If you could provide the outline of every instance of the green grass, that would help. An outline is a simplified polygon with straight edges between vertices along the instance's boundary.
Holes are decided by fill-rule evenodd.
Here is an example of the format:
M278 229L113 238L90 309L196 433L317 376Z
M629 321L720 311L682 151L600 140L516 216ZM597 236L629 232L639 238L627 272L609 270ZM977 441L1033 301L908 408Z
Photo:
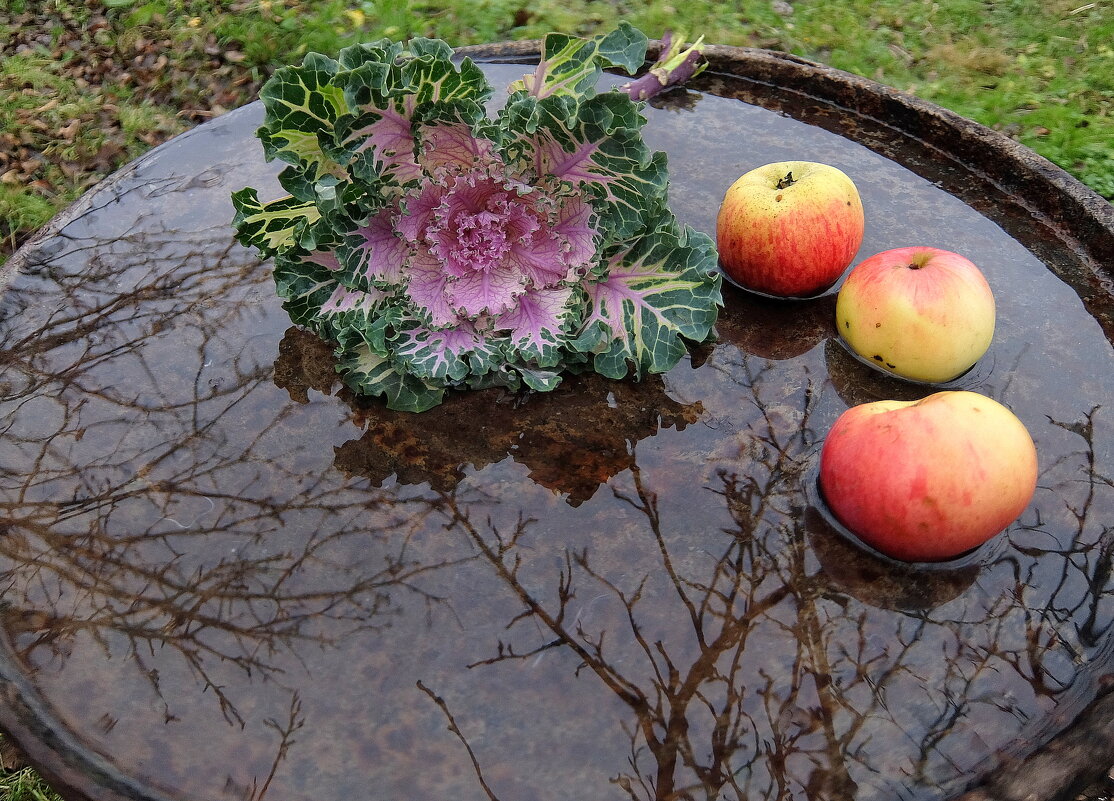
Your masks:
M668 28L706 36L709 42L778 48L906 90L1019 139L1110 199L1114 193L1114 3L1067 0L772 0L658 2L566 0L481 0L450 2L407 0L113 0L83 3L72 0L10 0L0 8L0 41L16 38L22 13L33 13L50 40L20 54L0 49L0 154L14 135L42 161L33 172L0 163L0 176L9 173L0 196L0 256L104 174L189 125L250 99L262 79L277 66L299 60L306 51L333 53L351 42L381 37L435 36L459 45L488 41L539 37L551 29L593 34L626 19L655 37ZM82 85L73 74L92 61L98 70L106 62L124 66L153 43L174 59L161 73L128 82ZM103 15L108 22L90 34L84 29ZM232 87L214 106L214 87ZM59 102L39 114L45 97ZM76 131L66 127L72 120L83 120Z
M23 767L15 770L0 772L0 798L4 801L62 801L61 796L54 792L34 770L28 767Z

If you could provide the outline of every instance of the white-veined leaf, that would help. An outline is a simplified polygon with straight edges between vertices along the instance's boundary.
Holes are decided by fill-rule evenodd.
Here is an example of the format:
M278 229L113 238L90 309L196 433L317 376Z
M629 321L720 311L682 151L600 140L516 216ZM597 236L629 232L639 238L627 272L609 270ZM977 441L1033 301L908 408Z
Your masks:
M439 404L443 399L445 387L423 381L413 375L401 371L395 363L375 352L367 344L360 344L353 347L338 349L337 356L338 360L337 369L345 383L356 392L364 395L383 396L389 408L402 411L421 412Z
M592 94L604 68L620 67L632 75L644 63L647 46L645 34L623 21L617 29L607 34L590 39L559 33L550 33L543 38L542 57L535 71L512 85L512 91L520 89L537 98L564 96L579 98Z
M476 330L470 323L465 322L454 328L435 330L419 325L402 332L396 341L394 353L407 370L420 378L441 381L459 382L469 375L481 375L490 371L503 360L495 343Z
M300 66L280 68L264 85L259 95L265 109L265 122L256 133L263 144L266 160L277 158L293 166L310 184L329 174L339 179L348 177L340 163L326 153L325 147L332 142L335 123L349 112L343 91L332 82L340 68L339 62L316 53L309 53Z
M343 288L339 281L338 271L330 266L336 259L329 254L310 254L303 251L294 251L278 255L275 259L273 275L278 295L283 301L283 306L295 324L307 327L322 335L331 336L331 331L322 325L320 314L321 310L337 290Z
M665 201L668 178L664 153L650 151L642 140L639 130L645 121L632 101L624 95L615 92L593 96L575 108L575 115L569 119L567 104L556 97L540 101L522 96L505 110L502 120L513 139L508 136L506 154L540 180L548 176L588 191L596 198L593 204L599 218L598 227L605 232L610 241L622 241L647 228L654 227L666 212Z
M569 304L573 293L571 287L558 287L550 289L530 290L521 297L516 308L499 316L494 323L496 330L509 329L508 337L511 346L524 361L545 368L556 367L561 361L561 350L567 343L567 332L576 320L576 310Z
M634 244L611 255L606 276L598 282L587 286L588 309L582 330L573 347L581 351L594 354L594 369L604 375L615 378L624 377L632 368L635 375L664 372L672 368L685 352L683 338L700 342L709 335L720 303L720 277L713 243L706 235L687 229L680 239L667 230L654 231Z
M259 201L257 191L252 188L246 188L233 194L232 199L236 212L233 222L238 241L245 246L255 246L265 256L271 256L289 249L299 243L308 229L320 219L321 215L313 202L300 201L292 197L280 198L265 204Z

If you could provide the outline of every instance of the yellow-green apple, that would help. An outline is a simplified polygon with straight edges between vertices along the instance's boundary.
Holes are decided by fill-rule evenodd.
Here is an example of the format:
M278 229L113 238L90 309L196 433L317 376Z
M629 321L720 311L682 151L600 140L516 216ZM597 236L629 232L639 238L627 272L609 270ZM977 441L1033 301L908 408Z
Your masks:
M857 189L849 176L831 165L803 161L771 163L745 173L728 188L717 218L717 242L722 268L729 278L747 289L782 297L809 297L832 287L851 263L862 242L864 231L864 211Z
M952 558L981 544L1005 528L1023 512L1033 496L1037 475L1037 451L1025 426L1008 408L976 392L944 390L917 401L878 401L850 408L837 419L822 446L819 476L820 490L833 515L866 543L888 556L907 561L938 561Z
M854 352L878 368L908 379L932 383L947 382L967 372L990 347L995 325L995 304L991 288L980 270L970 260L956 253L931 247L900 247L871 256L853 268L838 293L835 318L839 333Z

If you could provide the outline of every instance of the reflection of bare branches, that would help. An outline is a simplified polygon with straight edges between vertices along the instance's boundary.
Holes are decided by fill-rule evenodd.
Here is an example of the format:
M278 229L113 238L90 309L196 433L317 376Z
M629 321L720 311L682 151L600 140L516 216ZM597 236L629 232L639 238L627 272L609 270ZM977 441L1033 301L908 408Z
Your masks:
M583 643L581 637L573 635L579 630L578 621L574 616L571 631L567 624L567 603L574 595L571 588L572 574L572 555L566 555L566 568L561 571L558 581L558 594L561 601L557 612L551 615L539 600L533 597L517 578L522 563L521 556L514 551L514 547L533 521L520 517L512 533L505 538L495 527L490 530L495 542L490 543L472 523L465 509L459 505L453 495L444 495L443 507L449 514L449 525L458 527L466 533L481 555L494 569L498 577L513 589L525 608L524 612L513 620L510 625L533 616L537 618L567 646L571 648L614 692L630 704L640 709L646 707L646 699L636 685L628 681L597 657L600 644ZM520 655L507 653L503 659L521 659ZM484 660L489 664L499 660Z
M33 552L30 538L10 534L1 547L5 556L25 566L23 581L34 579L47 587L58 585L86 600L80 614L58 612L33 621L35 635L20 648L25 660L47 645L58 653L64 642L85 631L110 652L109 638L126 637L131 654L146 676L158 676L145 660L163 645L171 645L216 697L227 719L243 724L233 702L209 675L206 665L209 659L237 666L247 674L275 675L268 658L281 646L292 651L300 640L328 645L358 630L375 630L395 606L390 591L403 590L437 604L441 599L414 585L415 578L450 564L419 564L405 558L405 540L396 554L385 553L386 565L376 572L357 576L346 585L310 589L291 582L292 576L332 563L328 552L352 536L367 536L363 531L343 531L308 541L301 553L284 552L265 557L222 559L211 566L189 570L182 556L151 565L142 555L152 543L122 543L106 532L75 543L73 538L38 529ZM204 528L186 535L175 535L176 548L186 549L186 539L215 535L218 530ZM345 625L330 632L325 625L328 621ZM152 688L162 697L157 680L151 679Z
M8 449L0 470L0 513L7 522L0 552L15 569L2 576L9 603L6 618L21 658L32 664L52 659L61 664L77 640L87 639L108 655L124 648L170 722L179 718L161 680L168 646L217 702L226 721L245 724L236 702L213 672L214 665L234 666L245 675L279 680L287 669L274 665L279 652L300 661L298 644L333 645L352 633L381 629L398 610L399 591L434 606L443 600L416 583L422 576L453 562L419 561L407 554L410 537L423 525L403 509L391 509L388 493L349 492L323 476L305 476L281 445L289 411L278 409L272 419L253 419L259 395L272 391L270 364L253 356L238 332L256 294L272 295L269 275L245 252L228 242L227 227L174 232L147 218L108 242L74 242L49 262L29 266L3 297L0 432ZM347 553L370 543L379 551L379 565L353 563ZM300 519L304 537L272 542L272 536ZM226 426L239 415L245 420L243 437L231 440ZM163 362L172 351L176 370L168 371ZM256 465L273 462L270 477ZM225 540L227 548L198 547Z
M1042 627L1030 621L1086 618L1080 604L1067 609L1056 602L1058 594L1079 586L1073 548L1040 556L1062 557L1059 583L1045 590L1049 605L1032 610L1020 574L1015 595L965 596L979 572L969 570L905 575L909 592L896 594L888 584L902 581L903 569L889 567L873 589L875 557L844 547L824 547L819 571L811 542L835 535L820 519L801 508L799 488L819 439L810 422L822 392L808 380L784 390L798 405L768 402L756 388L772 384L756 374L774 368L745 358L728 372L752 393L755 415L736 436L749 460L746 472L718 471L719 495L733 524L718 553L705 553L698 570L668 516L675 494L664 497L635 457L628 471L611 485L614 499L644 521L647 549L657 555L657 567L631 574L599 561L587 547L565 548L562 565L542 592L536 577L524 575L523 549L543 521L520 518L510 532L474 522L483 505L444 492L438 505L522 606L506 626L510 632L529 619L542 625L532 644L500 637L494 654L469 665L476 670L507 661L522 662L559 646L569 650L630 710L628 770L610 779L628 798L648 800L786 798L845 799L879 791L917 798L907 787L961 787L975 766L964 739L975 721L1012 718L1017 731L1041 731L1042 722L1019 701L1017 686L1029 687L1034 696L1062 698L1074 690L1081 671L1062 672L1064 652L1074 657L1081 647L1063 640L1063 624ZM574 605L577 598L595 598L601 590L620 604L625 625L587 626ZM1108 577L1093 565L1085 598L1109 618L1111 601ZM1007 552L984 570L1020 564ZM888 742L909 754L906 762L892 763ZM685 623L684 631L663 629L662 618ZM727 369L721 354L712 354L710 369ZM1002 672L1009 671L1009 694L1000 690ZM1089 507L1078 518L1091 525L1095 516ZM1018 622L1028 636L1017 642Z
M262 786L252 792L250 801L262 801L268 790L282 761L286 758L288 751L294 743L294 734L303 726L305 721L301 714L301 702L299 696L296 692L291 694L291 699L288 720L283 725L273 719L265 720L265 725L279 733L280 741L276 754L270 770Z
M645 486L637 462L631 471L635 492L632 496L616 489L615 496L645 516L673 589L687 611L701 653L685 668L661 639L648 640L638 619L648 575L627 591L593 568L588 552L566 553L566 565L557 579L557 611L551 611L519 581L520 559L512 550L531 521L520 520L513 535L506 538L493 529L491 542L473 525L466 510L451 495L443 498L454 525L460 527L524 605L524 612L508 625L528 617L536 618L632 709L638 722L637 735L632 734L632 765L635 775L616 779L634 797L634 785L654 789L648 796L656 799L687 798L700 786L712 797L736 780L728 762L751 731L740 711L743 688L737 680L749 629L789 596L789 588L781 584L764 595L749 594L742 612L737 609L748 574L753 538L731 540L726 555L717 561L711 582L704 584L681 577L672 562L663 530L656 495ZM586 630L577 616L569 622L569 602L575 595L572 580L576 569L618 598L625 611L631 635L652 672L651 690L644 689L609 660L604 633L594 634ZM704 765L690 738L690 714L694 703L704 707L716 720L712 761ZM489 664L506 659L519 659L553 646L548 642L526 653L518 653L500 643L498 655L477 664ZM647 777L638 767L639 753L635 738L640 738L654 759L654 773ZM687 787L676 785L679 764L693 773L697 783ZM721 666L725 656L730 655L726 674Z
M465 748L472 764L478 780L484 792L491 801L499 801L485 780L478 760L474 752L458 726L444 699L437 695L419 680L415 684L421 691L431 698L444 714L448 721L448 730L458 738Z

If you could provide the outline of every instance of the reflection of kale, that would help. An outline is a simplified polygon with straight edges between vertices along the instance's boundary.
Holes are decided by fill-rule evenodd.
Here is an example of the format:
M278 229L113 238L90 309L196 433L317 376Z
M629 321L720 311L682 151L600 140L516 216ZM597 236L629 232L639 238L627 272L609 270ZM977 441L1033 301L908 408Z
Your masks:
M380 403L355 400L348 391L343 391L365 433L337 448L335 464L343 471L369 477L377 486L393 474L403 484L427 483L438 491L451 491L464 476L467 464L478 468L510 457L529 468L532 481L567 495L568 504L576 506L592 497L601 484L634 464L630 444L666 428L682 429L702 415L702 404L679 404L668 396L660 378L648 377L639 382L610 381L592 373L569 377L557 390L542 394L512 394L500 389L458 395L418 417L386 408ZM306 402L310 388L331 394L337 380L330 346L310 333L291 327L281 342L274 380L297 401Z

